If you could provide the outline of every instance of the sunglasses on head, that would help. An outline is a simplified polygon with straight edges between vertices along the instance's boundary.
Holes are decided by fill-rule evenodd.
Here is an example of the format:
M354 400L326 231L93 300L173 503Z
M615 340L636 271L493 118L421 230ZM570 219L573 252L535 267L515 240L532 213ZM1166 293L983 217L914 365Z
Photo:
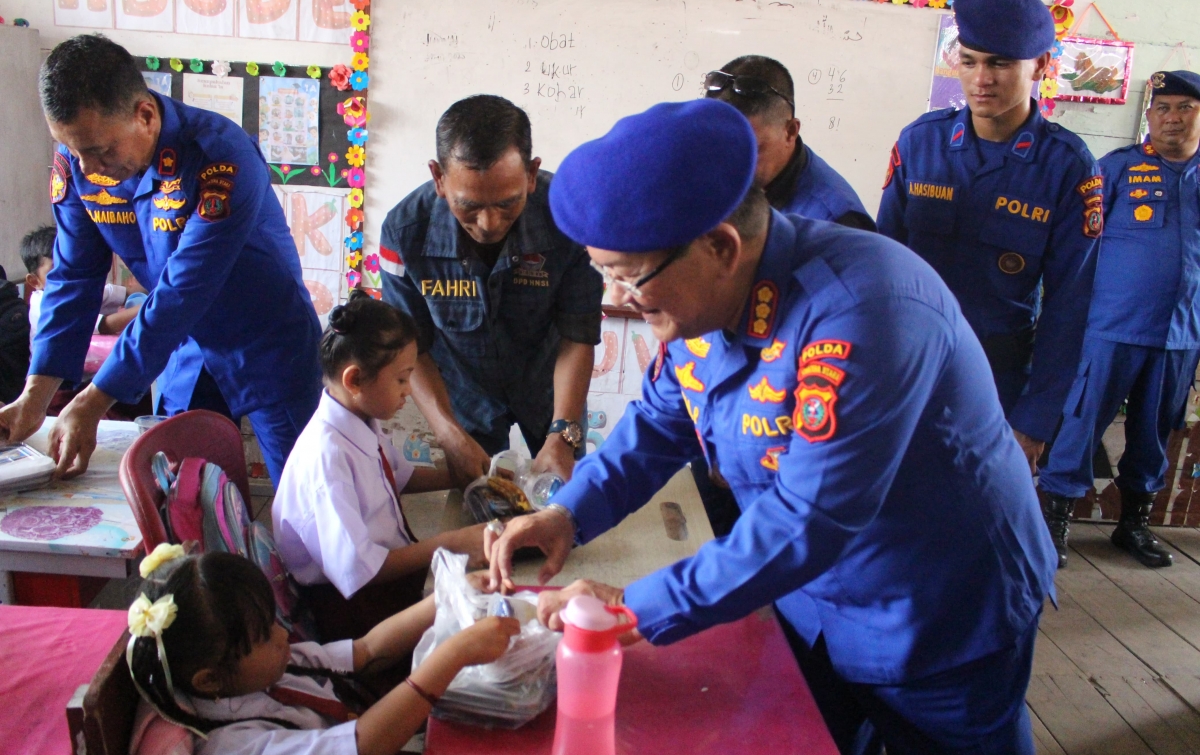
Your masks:
M735 94L746 97L761 97L773 94L778 96L786 102L794 109L794 101L768 84L765 80L753 76L729 74L723 71L710 71L705 78L704 85L707 96L711 97L730 87Z

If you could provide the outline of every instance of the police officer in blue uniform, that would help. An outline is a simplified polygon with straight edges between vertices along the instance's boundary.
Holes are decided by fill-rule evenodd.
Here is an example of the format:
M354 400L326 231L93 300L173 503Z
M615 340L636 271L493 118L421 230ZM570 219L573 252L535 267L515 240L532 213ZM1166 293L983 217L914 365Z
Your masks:
M230 415L249 416L273 479L278 480L291 446L315 409L321 391L317 352L321 329L301 277L298 256L280 206L270 186L268 168L253 140L228 118L150 93L129 52L100 35L84 35L65 41L52 51L40 73L41 99L51 133L60 144L51 168L50 197L59 230L24 394L0 412L0 426L11 441L30 436L41 425L50 397L62 381L78 381L114 251L150 293L134 321L125 329L95 379L61 412L50 438L60 473L77 474L86 469L100 416L116 401L136 403L189 335L203 356L204 372Z
M1170 430L1183 427L1188 390L1194 381L1200 346L1200 75L1187 71L1163 72L1151 76L1152 98L1147 113L1149 140L1116 150L1099 160L1107 190L1104 204L1106 229L1101 243L1083 355L1075 385L1064 407L1062 426L1038 482L1050 499L1044 512L1062 564L1066 563L1068 523L1075 501L1093 487L1092 457L1104 432L1126 398L1125 447L1116 483L1121 495L1121 516L1111 540L1149 567L1171 566L1172 558L1147 527L1154 495L1165 486L1166 450Z
M600 340L602 278L589 266L586 252L556 229L548 207L548 191L552 177L532 155L530 122L525 112L500 96L478 95L453 104L437 125L437 158L428 164L434 179L415 190L390 211L382 227L380 251L384 300L409 313L418 324L418 365L412 380L414 400L446 451L448 463L459 485L486 473L491 455L507 448L511 425L517 422L533 455L535 471L549 471L569 480L576 458L582 455L584 408L594 360L594 347Z
M640 311L664 345L643 382L643 399L633 402L599 451L584 458L547 511L514 519L499 536L485 532L494 585L510 587L511 555L517 547L540 546L548 555L543 581L560 570L573 544L593 540L646 502L700 447L729 482L743 513L728 536L708 542L693 556L619 589L584 581L544 599L540 614L553 626L564 599L584 592L627 605L638 615L641 634L653 643L667 644L773 603L836 742L847 753L868 721L891 753L1034 752L1024 700L1041 602L1053 589L1054 557L1022 452L1002 414L984 353L949 290L933 271L905 248L879 235L771 211L760 189L752 188L756 139L744 117L722 102L665 103L618 122L606 136L577 148L562 164L550 194L558 226L587 248L623 301Z
M892 152L878 219L881 232L909 246L938 271L956 297L990 360L1001 402L1032 469L1055 430L1078 364L1095 266L1095 248L1102 229L1102 182L1094 159L1078 136L1042 118L1029 94L1049 63L1055 24L1041 0L958 0L954 7L961 45L959 75L969 107L931 112L905 128Z
M836 222L850 227L874 231L875 223L848 182L800 139L800 121L795 117L794 84L789 71L779 61L763 56L740 56L707 75L705 81L706 96L728 102L746 116L755 132L758 148L755 181L764 188L770 206L783 213ZM702 456L691 463L693 476L716 536L727 535L740 512L727 485L718 472L709 471Z

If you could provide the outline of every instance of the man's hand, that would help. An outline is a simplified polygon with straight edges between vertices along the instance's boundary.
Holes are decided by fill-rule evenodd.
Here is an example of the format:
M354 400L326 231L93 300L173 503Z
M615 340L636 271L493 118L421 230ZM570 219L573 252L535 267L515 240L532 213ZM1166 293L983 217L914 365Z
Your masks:
M0 409L0 439L10 443L16 443L24 440L38 431L45 420L47 409L62 380L58 378L39 375L29 375L23 392L14 402Z
M575 462L574 454L575 450L562 437L560 433L551 433L547 437L545 442L533 462L531 471L536 474L544 472L549 472L555 474L565 482L571 479Z
M487 474L492 459L483 448L469 435L464 432L459 432L448 438L443 444L452 483L457 488L464 488L479 477Z
M1036 440L1014 428L1013 433L1023 452L1030 467L1031 475L1037 475L1037 462L1044 450L1045 446L1045 441Z
M484 548L490 564L490 589L512 592L515 588L511 578L513 552L522 547L537 546L548 558L539 571L538 578L540 584L545 584L561 570L572 548L575 534L573 523L560 512L549 510L514 518L505 527L502 534L497 536L493 530L484 528Z
M96 388L95 384L90 384L62 410L49 436L49 453L57 464L55 475L65 480L75 477L86 471L90 458L96 447L97 430L99 421L116 400Z
M552 631L563 631L564 625L559 613L574 596L587 595L597 598L607 605L614 606L623 605L625 590L587 579L576 581L562 590L551 590L540 592L538 602L538 619ZM629 645L644 638L636 629L621 635L620 640L623 645Z

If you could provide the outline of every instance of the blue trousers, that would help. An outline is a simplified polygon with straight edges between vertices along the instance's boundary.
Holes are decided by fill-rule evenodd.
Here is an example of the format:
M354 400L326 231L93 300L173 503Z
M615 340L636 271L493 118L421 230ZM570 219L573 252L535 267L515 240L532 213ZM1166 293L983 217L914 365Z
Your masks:
M274 484L278 486L286 461L300 433L312 417L320 401L321 389L317 383L312 395L272 404L249 413L248 417L252 426L270 476ZM233 416L215 381L206 369L201 371L195 385L189 405L185 407L171 405L164 395L160 408L161 412L171 416L191 409L205 409L217 412L239 423L239 419Z
M1117 487L1137 493L1155 493L1165 486L1167 442L1172 429L1183 427L1188 391L1193 382L1200 350L1169 350L1124 344L1088 336L1084 343L1078 376L1064 408L1061 428L1053 444L1047 465L1040 472L1039 486L1047 493L1070 498L1082 498L1094 485L1092 459L1104 432L1114 419L1122 403L1128 398L1125 432L1126 448L1118 466Z
M834 669L821 636L811 649L777 611L777 615L821 713L842 755L878 755L884 745L888 755L1034 755L1035 749L1025 696L1031 674L1038 619L1034 620L1014 646L923 679L900 685L872 685L848 682Z

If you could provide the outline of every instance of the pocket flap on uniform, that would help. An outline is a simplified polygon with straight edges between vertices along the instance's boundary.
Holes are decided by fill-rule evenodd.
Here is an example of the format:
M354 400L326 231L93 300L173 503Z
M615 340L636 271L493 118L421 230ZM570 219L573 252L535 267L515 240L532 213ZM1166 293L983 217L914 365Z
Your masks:
M947 235L953 233L957 209L956 203L959 193L958 187L954 186L909 180L906 188L908 195L905 213L905 224L912 233Z
M461 299L427 299L432 319L436 327L443 331L466 332L477 330L482 325L484 313L483 303L479 300Z
M1026 260L1031 257L1040 258L1044 253L1051 226L1052 210L1048 204L1022 198L1000 194L995 197L980 230L980 239L983 243L1018 255Z

